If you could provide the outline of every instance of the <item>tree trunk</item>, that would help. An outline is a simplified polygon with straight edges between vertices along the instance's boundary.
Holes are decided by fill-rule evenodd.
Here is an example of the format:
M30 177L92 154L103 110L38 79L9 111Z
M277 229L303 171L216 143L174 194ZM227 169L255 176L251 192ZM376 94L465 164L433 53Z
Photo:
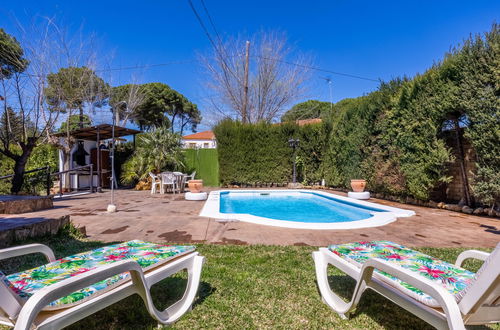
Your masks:
M11 193L13 194L17 194L21 191L23 183L24 183L24 173L27 162L30 155L32 151L32 148L28 150L24 150L22 154L16 159L15 158L14 172L14 176L12 180Z
M81 106L79 109L79 128L83 128L84 126L84 116L83 109Z
M459 120L456 118L454 119L455 137L456 143L458 151L458 158L460 166L460 170L462 179L462 183L464 194L465 201L466 205L471 206L472 202L469 189L468 176L467 176L465 160L465 153L463 147L462 138L460 134Z

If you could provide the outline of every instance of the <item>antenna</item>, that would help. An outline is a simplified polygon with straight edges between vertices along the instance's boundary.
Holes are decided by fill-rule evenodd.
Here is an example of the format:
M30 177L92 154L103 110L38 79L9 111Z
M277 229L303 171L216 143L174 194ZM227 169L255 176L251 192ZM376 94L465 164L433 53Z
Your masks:
M331 107L332 112L333 110L333 104L332 87L332 80L330 76L326 76L328 77L319 77L322 79L326 81L329 87L330 101Z

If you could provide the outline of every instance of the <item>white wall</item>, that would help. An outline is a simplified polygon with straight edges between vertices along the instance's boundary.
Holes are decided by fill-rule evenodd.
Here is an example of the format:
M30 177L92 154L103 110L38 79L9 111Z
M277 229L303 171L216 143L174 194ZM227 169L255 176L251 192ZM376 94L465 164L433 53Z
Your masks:
M185 148L208 148L212 149L217 147L216 144L216 140L194 140L188 139L190 140L182 140L184 149Z

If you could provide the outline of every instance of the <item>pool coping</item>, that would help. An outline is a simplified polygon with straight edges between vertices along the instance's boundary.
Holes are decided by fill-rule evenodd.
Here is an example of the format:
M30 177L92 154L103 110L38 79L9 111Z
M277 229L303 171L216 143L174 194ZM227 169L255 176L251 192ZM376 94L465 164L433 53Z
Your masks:
M199 215L199 216L212 218L229 221L240 221L263 225L289 228L304 229L330 230L341 229L356 229L382 226L395 221L399 217L409 217L415 215L414 211L397 208L370 202L358 200L351 198L329 193L324 191L314 191L303 189L238 190L239 189L225 189L210 192L210 193ZM368 211L374 216L364 220L330 223L308 223L273 219L246 214L224 213L220 213L220 194L224 192L236 192L247 193L256 192L261 193L264 192L302 192L312 193L362 206L384 210L385 212Z

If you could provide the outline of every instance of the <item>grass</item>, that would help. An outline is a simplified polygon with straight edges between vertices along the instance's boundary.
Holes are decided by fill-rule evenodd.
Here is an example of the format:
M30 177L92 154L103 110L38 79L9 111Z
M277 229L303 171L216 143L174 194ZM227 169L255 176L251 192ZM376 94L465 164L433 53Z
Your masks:
M246 328L303 329L333 328L340 329L381 329L385 328L418 329L432 329L429 325L386 299L370 291L365 294L354 316L349 320L342 320L322 302L316 287L314 267L310 252L316 249L312 247L292 246L283 247L271 246L198 245L198 251L208 259L204 267L199 295L192 310L173 325L173 329L213 328L222 329ZM152 329L157 325L148 314L140 298L134 295L69 327L71 329ZM106 245L101 242L83 240L68 231L55 237L37 240L54 248L56 258ZM185 285L185 278L182 274L162 281L153 287L153 294L158 308L165 308L166 304L181 296ZM26 257L9 259L0 264L0 269L8 273L32 267L43 263L43 259L35 255ZM332 286L336 292L348 298L354 286L354 282L337 270L331 270ZM419 250L442 259L452 262L463 249L451 248L424 248ZM479 263L470 263L465 266L473 271L478 269ZM489 328L500 329L497 325Z

